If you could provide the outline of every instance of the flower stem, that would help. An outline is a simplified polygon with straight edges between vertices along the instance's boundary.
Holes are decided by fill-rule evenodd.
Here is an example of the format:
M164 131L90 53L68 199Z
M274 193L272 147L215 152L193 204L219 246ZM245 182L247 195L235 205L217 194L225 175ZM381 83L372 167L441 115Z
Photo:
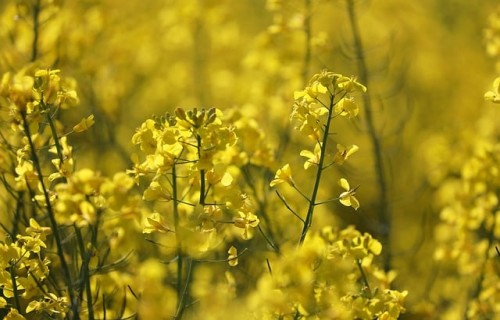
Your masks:
M363 94L363 100L364 112L366 119L366 123L369 136L373 150L374 163L380 202L378 212L379 216L380 232L382 243L386 248L384 256L384 267L385 271L390 270L392 257L389 245L390 241L391 225L392 221L390 209L388 202L388 190L383 159L383 151L381 142L375 126L372 112L373 108L372 102L370 94ZM353 36L354 47L360 80L365 86L369 87L369 78L368 69L364 53L363 44L356 16L354 0L346 0L349 19Z
M204 169L200 169L200 189L199 204L203 205L205 204L206 192L206 188L205 183L206 185L205 176L205 171ZM198 163L200 163L202 154L201 150L202 146L201 136L198 134L196 134L197 146L198 159Z
M32 15L33 21L33 37L31 49L32 49L31 58L30 62L33 62L37 60L38 56L38 45L40 30L40 13L42 9L41 2L41 0L36 0L33 7L33 11Z
M92 253L92 247L87 251L84 243L80 228L74 225L75 232L77 239L79 247L82 260L81 266L80 277L80 284L79 297L80 301L83 301L83 290L85 289L86 296L87 300L87 305L88 319L90 320L94 319L94 313L93 306L92 293L90 281L89 269L89 265ZM92 233L96 234L98 228ZM95 244L93 240L92 243Z
M47 211L55 241L58 255L61 265L65 282L67 286L69 295L71 302L71 307L73 314L73 319L79 319L78 308L72 287L72 283L71 276L68 264L67 264L58 227L48 191L44 181L39 159L35 149L34 143L32 139L26 113L25 111L21 111L20 114L21 115L23 128L29 144L32 160L39 179L46 205Z
M9 269L12 283L12 287L14 299L15 308L20 312L21 312L21 305L19 299L19 293L17 285L17 281L16 279L14 267L16 265L13 263L12 262Z
M357 265L362 277L363 282L370 297L371 297L372 293L370 285L368 281L368 279L364 270L362 266L361 261L360 259L357 259L356 262Z
M307 82L311 61L311 40L312 36L311 17L312 13L311 12L311 0L304 0L305 11L304 16L304 23L305 45L305 50L304 63L302 73L302 79L304 86Z
M181 319L182 317L184 300L183 297L185 293L183 287L183 277L184 259L181 241L182 241L180 233L180 225L178 207L179 200L178 199L176 163L172 167L172 186L173 208L174 225L175 231L177 251L177 277L176 290L178 298L177 309L175 319Z
M333 113L334 109L334 99L335 95L333 93L330 98L327 120L325 126L325 130L322 138L321 153L316 173L316 176L311 196L309 200L309 204L307 214L304 222L303 227L299 241L299 248L303 243L308 231L312 224L313 215L316 204L316 200L320 184L326 152L327 143L328 139L331 122L331 117Z

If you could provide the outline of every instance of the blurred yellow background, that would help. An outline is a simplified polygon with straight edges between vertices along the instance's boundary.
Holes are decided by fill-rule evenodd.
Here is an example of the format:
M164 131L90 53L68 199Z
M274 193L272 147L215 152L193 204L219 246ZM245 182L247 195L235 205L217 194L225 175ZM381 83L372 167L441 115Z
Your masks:
M86 136L72 138L77 168L90 167L109 175L130 168L130 156L134 150L130 140L140 123L151 116L172 112L177 107L236 108L246 117L255 118L266 133L272 146L278 150L283 142L283 132L289 129L291 137L283 152L292 165L298 168L304 163L298 154L304 143L288 124L293 102L293 92L302 89L312 75L324 69L348 75L360 75L346 1L334 0L268 0L184 0L72 1L54 0L56 8L41 15L38 59L40 66L61 69L63 74L76 79L81 103L64 120L71 124L92 113L97 123ZM333 221L343 226L353 224L377 237L384 233L385 224L378 221L380 210L386 210L391 218L389 242L382 245L392 256L391 267L397 271L396 288L410 290L408 305L415 310L415 319L425 314L422 302L446 300L444 292L458 287L436 281L442 271L432 257L435 250L440 211L446 204L446 191L441 190L448 178L459 173L462 164L480 141L499 142L499 107L484 101L483 96L500 71L495 67L499 59L494 49L487 50L486 29L499 23L489 19L500 8L495 0L471 1L467 0L373 1L353 1L369 77L368 90L372 103L373 125L379 140L387 192L386 205L382 205L373 147L363 107L358 118L334 128L334 140L345 145L356 143L361 149L344 168L330 172L322 192L326 196L338 188L335 181L342 175L350 176L351 185L360 185L357 195L362 206L356 213L335 203L320 213L312 229L319 229L323 221ZM0 2L0 73L18 70L32 60L33 30L21 1L8 0Z

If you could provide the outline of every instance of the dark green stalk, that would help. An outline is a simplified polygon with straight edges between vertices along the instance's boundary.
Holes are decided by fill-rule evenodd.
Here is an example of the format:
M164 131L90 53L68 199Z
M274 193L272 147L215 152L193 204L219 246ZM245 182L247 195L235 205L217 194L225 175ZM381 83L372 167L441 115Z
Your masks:
M21 220L21 215L24 210L24 202L23 204L24 192L19 190L18 195L16 201L16 207L14 215L13 225L13 229L11 235L13 239L15 239L15 235L17 235L19 231L19 224Z
M279 248L265 233L262 228L260 224L259 223L258 228L263 237L266 241L273 249L275 252L279 254L280 253L280 249Z
M198 103L202 106L206 106L206 90L207 86L205 85L206 81L205 58L204 53L206 52L207 36L204 32L204 24L202 20L203 16L199 16L194 22L193 35L194 41L193 54L194 62L193 60L194 72L194 87L196 91L195 93L198 99ZM198 3L199 7L204 5L202 3Z
M305 50L304 63L302 73L302 77L303 85L305 86L309 77L309 71L312 52L311 47L312 30L311 23L311 0L305 0L304 5L305 5L304 22L305 46Z
M362 260L358 259L356 261L357 266L360 271L363 282L367 290L370 297L371 297L372 293L371 288L369 284L368 279L364 270L362 266L361 261Z
M40 13L42 9L41 4L41 0L36 0L33 7L33 11L32 15L33 21L33 34L31 60L29 61L34 62L38 57L38 43L40 31Z
M199 202L202 206L203 205L205 204L206 192L205 169L200 169L200 193ZM200 162L202 154L201 147L202 149L201 140L201 136L198 134L196 134L197 146L198 159Z
M98 232L101 216L102 211L98 210L97 212L95 225L90 225L89 229L91 233L91 238L90 242L91 246L86 252L84 244L83 246L83 241L80 230L75 226L76 231L80 238L79 240L80 244L80 249L82 256L82 277L81 281L85 281L85 287L87 299L87 304L89 320L93 320L94 318L93 302L92 295L92 290L90 280L89 266L93 253L92 251L97 247L97 242ZM82 254L85 253L85 255Z
M176 238L177 254L177 277L176 290L178 297L178 304L177 313L175 317L177 319L181 319L183 310L183 305L182 307L183 299L182 300L183 292L183 287L182 283L183 275L183 261L184 259L182 249L180 231L180 225L178 207L177 184L176 163L172 167L172 186L173 208L174 225Z
M252 179L250 171L251 167L248 165L243 168L242 172L244 177L247 184L251 189L257 199L258 211L259 216L261 216L265 222L267 226L267 231L269 235L267 237L260 225L258 226L261 233L266 241L275 251L275 252L279 253L280 249L278 245L275 240L276 239L275 235L273 231L271 220L268 215L266 211L267 203L267 189L262 194L262 199L259 197L255 183ZM264 184L263 188L267 188L267 184ZM265 177L266 173L265 171L264 175Z
M368 134L373 148L374 164L379 192L380 206L379 211L379 222L381 226L380 234L382 238L382 243L386 248L384 256L384 268L387 272L391 267L391 261L390 238L392 219L389 205L388 204L388 189L383 161L382 151L382 145L374 124L373 113L372 115L373 106L370 94L363 94L363 109L366 119ZM363 44L360 33L355 10L354 0L347 0L347 7L350 25L353 35L354 48L356 57L358 71L361 83L369 88L369 78L368 69L364 53Z
M88 251L86 250L81 231L75 224L74 227L79 247L82 260L80 275L80 288L79 297L81 302L83 299L83 289L85 289L87 299L88 319L93 320L94 316L93 303L91 286L90 282L89 267L90 260L92 253L90 247Z
M307 214L304 222L303 227L299 241L299 247L303 244L308 231L312 223L313 216L316 203L317 194L319 189L323 169L323 165L326 155L326 150L329 134L332 117L334 110L334 94L331 94L330 98L329 107L326 124L325 125L325 131L323 135L321 149L321 154L316 172L316 176L311 196L309 200L309 204Z
M50 107L46 105L44 101L43 100L43 95L40 100L41 106L44 111L46 115L46 119L49 124L49 125L56 149L58 157L60 161L60 165L62 166L64 161L63 151L61 146L59 140L55 126L54 122L50 114Z
M309 78L308 76L310 68L311 63L312 51L311 45L312 33L312 25L311 21L312 13L312 0L304 0L304 29L303 27L305 38L305 51L302 69L301 73L302 81L302 87L306 86ZM290 132L291 126L289 120L282 131L282 135L280 138L280 142L276 151L276 158L281 158L285 152L290 142L290 138L291 134ZM269 173L267 178L270 178L271 173Z
M64 255L64 250L62 244L61 238L53 209L51 203L50 197L47 188L43 179L43 175L38 157L31 135L25 111L21 111L20 114L22 118L22 123L26 138L27 137L31 153L32 160L39 179L46 205L47 211L51 226L52 231L56 245L58 257L59 257L63 273L64 279L68 289L68 293L71 301L71 306L73 313L73 319L79 319L78 310L78 306L75 302L75 297L72 288L72 283L70 271Z
M179 298L178 308L176 314L176 319L182 319L183 314L186 308L186 301L188 293L188 288L190 281L191 277L192 265L193 263L191 259L187 259L187 263L186 278L184 286L182 290L182 292Z
M14 266L16 265L13 263L11 263L9 270L11 278L12 284L13 292L15 307L22 315L21 305L20 305L18 288L17 287L17 282L16 280Z

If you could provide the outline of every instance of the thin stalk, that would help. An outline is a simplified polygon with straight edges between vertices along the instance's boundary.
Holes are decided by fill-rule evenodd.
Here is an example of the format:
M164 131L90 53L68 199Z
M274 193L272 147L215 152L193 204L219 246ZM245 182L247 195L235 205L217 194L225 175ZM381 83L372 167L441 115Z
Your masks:
M307 82L309 76L309 72L311 59L311 40L312 36L311 17L312 13L311 12L311 0L304 0L304 5L305 9L304 16L304 23L305 45L305 51L303 67L302 73L302 77L303 85L305 86Z
M21 220L21 215L23 210L24 211L25 210L23 200L24 196L24 192L19 190L18 195L18 196L16 200L16 207L14 215L13 225L13 229L11 235L13 239L15 239L15 235L17 235L19 231L19 224Z
M58 157L60 161L60 166L62 166L64 161L63 150L59 141L59 137L58 137L54 122L50 114L50 107L46 105L44 101L43 100L43 95L40 100L42 109L45 111L46 115L46 119L49 124L49 125L56 149Z
M204 169L200 169L200 193L199 202L202 206L203 205L205 204L206 192L206 188L205 183L206 185L205 176L205 171ZM198 160L199 158L198 164L201 159L201 147L202 149L201 140L201 136L198 134L196 134L197 146Z
M11 263L9 270L11 278L13 291L14 301L16 309L20 312L22 311L19 299L19 293L18 289L17 284L14 267L16 265L13 263Z
M312 25L311 21L312 13L312 0L304 0L304 24L303 29L305 37L304 43L305 51L302 69L301 73L302 81L302 87L306 86L309 78L308 77L311 63L312 51L311 41L312 37ZM276 154L276 158L279 159L283 156L290 142L290 132L291 126L289 120L285 125Z
M369 137L373 148L374 164L375 169L380 202L380 207L378 211L379 215L379 220L381 227L380 233L383 245L388 247L384 251L384 268L386 271L390 270L392 257L390 247L390 238L392 219L389 205L388 204L388 189L382 153L383 153L381 141L379 136L375 127L372 111L373 111L373 104L370 94L363 94L363 109L366 119L366 123ZM354 0L347 0L347 8L350 25L352 32L355 53L356 57L358 72L361 81L365 86L369 87L369 75L361 35L358 24L355 8Z
M176 163L172 167L172 186L173 208L174 225L176 238L177 254L177 277L176 290L178 298L178 304L177 313L175 317L177 319L181 319L183 310L183 298L182 300L183 292L183 286L182 282L183 276L183 265L184 259L182 249L180 231L180 225L178 207L177 186L177 182Z
M182 293L179 299L178 307L175 319L182 319L183 314L186 308L186 301L188 293L188 288L190 281L191 277L192 265L193 263L191 259L187 259L186 281L185 282Z
M58 227L48 191L44 181L40 163L31 134L25 111L20 112L23 128L25 132L25 136L27 137L31 153L33 164L37 173L46 205L47 211L51 226L52 231L56 245L58 257L59 257L63 273L63 276L68 289L68 293L71 301L71 308L73 312L73 319L79 319L78 310L78 306L76 303L74 293L72 289L72 283L70 270L66 260Z
M314 211L316 204L316 200L319 188L323 170L323 165L326 155L327 144L328 140L330 127L331 123L331 117L334 111L334 99L335 97L333 93L330 98L327 120L325 126L325 130L322 139L321 154L317 168L316 175L311 197L310 196L308 209L299 241L299 247L303 244L308 231L312 223Z
M288 210L303 223L305 223L304 219L297 214L290 206L287 202L285 198L276 190L276 194L277 194L279 198Z
M269 237L267 237L262 229L259 223L259 229L264 237L268 243L275 251L275 252L279 253L280 249L278 245L275 240L276 238L272 226L271 220L268 215L266 211L267 203L267 193L265 190L262 194L262 197L259 197L255 183L252 179L250 171L251 167L249 166L245 166L242 171L246 182L253 192L256 199L257 199L258 211L259 216L261 216L265 222L267 226L267 232L269 233ZM265 185L262 187L267 188L267 186Z
M193 35L194 40L193 43L193 54L194 84L195 94L198 99L198 103L202 106L206 106L207 100L207 92L206 79L205 60L206 58L204 54L206 51L207 36L204 32L206 26L204 26L203 19L204 16L200 15L194 20ZM203 8L203 1L198 1L198 6Z
M368 281L368 279L364 270L362 266L361 261L362 260L358 259L356 261L357 266L360 271L363 282L370 297L371 297L372 293L370 285Z
M38 57L38 45L40 30L40 13L42 9L41 4L41 0L36 0L33 7L33 12L32 16L33 20L33 37L31 49L32 49L31 56L31 60L29 61L34 62Z
M80 301L83 300L83 289L85 289L87 299L88 319L93 320L94 318L93 302L89 271L89 265L92 252L91 253L92 248L85 250L85 246L81 232L81 231L75 224L74 227L79 247L82 260L81 268L80 281L81 282L79 291Z
M280 253L279 248L264 232L260 224L259 223L258 228L259 230L262 235L268 244L272 247L275 252L279 254Z

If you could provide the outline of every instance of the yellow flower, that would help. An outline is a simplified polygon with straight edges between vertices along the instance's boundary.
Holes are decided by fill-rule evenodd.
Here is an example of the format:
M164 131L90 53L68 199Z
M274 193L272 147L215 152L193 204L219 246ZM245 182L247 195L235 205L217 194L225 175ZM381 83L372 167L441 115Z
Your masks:
M359 109L357 105L352 97L343 97L335 106L335 112L338 113L343 116L347 116L347 115L351 118L357 116L359 112Z
M243 239L247 240L253 237L253 232L252 228L254 228L258 226L260 222L260 221L256 215L251 212L247 212L239 211L238 214L240 216L233 219L234 226L238 228L243 229L243 231L242 235Z
M323 94L328 92L328 89L322 84L318 82L314 82L303 90L294 92L294 99L297 100L302 98L307 101L311 102L317 99L318 95Z
M94 120L94 115L92 114L86 118L83 118L78 124L73 127L73 131L78 133L83 132L87 130L94 125L95 121Z
M334 156L334 162L340 165L344 163L350 156L359 150L359 147L356 145L352 145L346 148L346 147L341 144L337 144L337 152Z
M343 178L339 179L339 184L343 189L347 190L339 195L339 202L345 206L350 206L354 208L356 211L360 206L359 202L354 196L358 187L353 188L351 189L349 184L347 180Z
M144 227L143 229L143 233L147 233L148 234L156 231L162 233L173 232L173 230L168 227L159 213L155 212L149 217L147 217L147 223Z
M275 179L271 181L270 186L273 187L279 184L286 183L287 183L291 186L295 186L292 176L291 168L290 168L289 164L286 164L276 172Z
M485 100L490 101L491 101L494 103L500 103L500 77L499 77L495 79L493 83L493 90L486 92L484 96Z
M319 163L321 156L321 143L317 143L314 149L314 153L308 150L302 150L300 153L301 156L308 158L309 159L304 162L304 169L306 169L306 170L313 165L319 165Z
M38 237L41 241L45 241L46 235L50 234L52 233L52 229L48 227L41 227L37 222L37 221L32 218L30 218L29 222L30 226L26 228L26 233L32 236L33 237Z
M4 319L7 320L25 320L26 318L19 313L17 309L11 308L9 312L5 317Z
M357 82L355 77L349 77L341 76L337 81L337 86L342 89L349 93L352 92L357 91L366 92L367 90L366 86L362 85L361 83Z

